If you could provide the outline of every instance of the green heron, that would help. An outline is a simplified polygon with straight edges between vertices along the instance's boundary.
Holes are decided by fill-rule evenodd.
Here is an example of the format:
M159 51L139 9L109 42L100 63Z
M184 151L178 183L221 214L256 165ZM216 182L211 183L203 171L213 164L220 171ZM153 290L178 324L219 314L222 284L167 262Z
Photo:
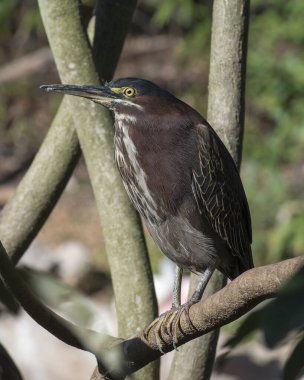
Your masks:
M162 252L177 265L173 294L172 308L187 312L192 304L198 302L215 268L232 280L245 271L253 267L251 248L251 218L246 197L238 171L231 156L216 133L208 123L199 113L167 91L146 80L134 78L121 78L101 86L55 85L41 86L47 91L53 91L87 98L110 109L114 113L115 147L115 159L126 190L135 207L143 219L150 233ZM182 273L185 268L201 275L197 288L188 302L184 305L180 306L180 292Z

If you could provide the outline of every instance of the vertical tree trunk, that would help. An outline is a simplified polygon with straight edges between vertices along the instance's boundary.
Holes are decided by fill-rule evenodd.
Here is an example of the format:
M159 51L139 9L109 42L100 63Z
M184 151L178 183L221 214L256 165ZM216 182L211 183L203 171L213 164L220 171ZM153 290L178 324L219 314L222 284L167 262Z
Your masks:
M208 120L220 137L228 149L238 167L240 167L242 151L242 145L244 125L245 103L245 91L246 69L247 47L249 20L250 0L214 0L213 12L210 65L209 84L208 111Z
M132 206L124 189L113 158L113 121L111 115L104 107L90 103L86 100L70 97L69 102L69 110L72 114L76 130L88 169L102 225L108 259L110 266L115 298L119 330L119 335L125 337L133 333L141 326L152 320L156 313L156 302L151 271L140 219ZM81 83L98 84L98 78L93 64L93 60L87 37L82 32L82 27L78 7L78 2L74 0L59 0L38 0L44 24L60 76L63 83ZM157 363L153 363L134 376L139 379L152 379L156 377L158 372ZM125 11L125 7L118 8L116 12ZM104 38L114 38L105 32ZM130 7L135 5L130 2ZM101 20L96 20L97 25Z
M247 43L249 20L249 0L214 0L213 11L210 66L208 107L207 118L209 122L216 131L230 152L236 164L240 168L244 124L245 86ZM208 380L211 375L215 356L219 330L215 330L183 346L175 355L168 380ZM204 296L211 294L223 287L226 281L223 275L216 271L210 280ZM191 288L195 287L196 276L192 275Z

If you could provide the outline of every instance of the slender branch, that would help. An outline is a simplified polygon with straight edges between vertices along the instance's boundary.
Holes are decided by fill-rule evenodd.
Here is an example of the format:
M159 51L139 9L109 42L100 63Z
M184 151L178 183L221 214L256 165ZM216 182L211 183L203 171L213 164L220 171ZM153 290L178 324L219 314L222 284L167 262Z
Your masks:
M96 4L96 17L93 50L96 67L103 67L102 77L99 79L106 80L110 80L114 73L115 64L119 58L134 10L135 10L137 1L135 0L130 0L126 2L125 0L98 0ZM105 38L106 34L112 37L110 38ZM115 17L108 17L111 15L115 15ZM107 53L111 51L111 55ZM113 39L115 42L113 45Z
M24 309L33 319L47 330L64 342L79 349L84 349L83 344L76 338L74 334L71 334L68 328L68 322L57 315L38 301L31 293L31 292L14 267L7 254L1 242L0 243L0 269L1 277L6 285L10 290ZM66 325L67 328L62 328L62 325Z
M115 345L120 340L105 334L99 333L77 326L55 313L36 298L28 287L25 282L15 269L4 248L0 240L0 277L5 284L10 290L27 313L40 325L63 342L78 349L89 351L95 355L99 363L99 367L102 368L105 373L108 372L107 368L113 366L113 355L107 356L108 347ZM115 368L119 367L118 362L114 362Z
M55 205L72 173L80 155L80 149L77 136L73 126L71 117L66 111L67 102L65 100L60 107L50 129L39 150L31 166L20 183L14 196L6 205L1 213L0 228L0 234L2 242L13 261L16 264L22 256L24 252L37 234Z

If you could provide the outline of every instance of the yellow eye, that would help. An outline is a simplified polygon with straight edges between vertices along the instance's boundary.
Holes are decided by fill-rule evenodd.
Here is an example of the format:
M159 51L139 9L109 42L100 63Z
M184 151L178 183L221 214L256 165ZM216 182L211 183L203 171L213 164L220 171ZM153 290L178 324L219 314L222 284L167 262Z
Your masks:
M136 92L136 90L134 88L130 87L126 87L123 91L124 95L128 96L126 97L131 97L135 96Z

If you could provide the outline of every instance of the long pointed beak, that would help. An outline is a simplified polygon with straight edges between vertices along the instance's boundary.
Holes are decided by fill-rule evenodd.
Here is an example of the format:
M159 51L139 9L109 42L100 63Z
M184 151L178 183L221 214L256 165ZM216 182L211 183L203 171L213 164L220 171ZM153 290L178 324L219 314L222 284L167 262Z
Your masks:
M43 85L39 87L47 92L56 92L65 94L69 95L78 96L90 99L99 103L108 102L115 98L112 92L106 87L98 86L76 85L54 84L49 85Z

